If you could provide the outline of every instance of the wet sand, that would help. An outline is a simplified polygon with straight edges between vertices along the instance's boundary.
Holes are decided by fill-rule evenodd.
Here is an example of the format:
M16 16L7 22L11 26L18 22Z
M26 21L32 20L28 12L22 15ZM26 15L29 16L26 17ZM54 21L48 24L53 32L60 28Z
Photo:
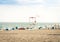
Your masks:
M0 31L0 42L60 42L60 30L16 30L14 31Z

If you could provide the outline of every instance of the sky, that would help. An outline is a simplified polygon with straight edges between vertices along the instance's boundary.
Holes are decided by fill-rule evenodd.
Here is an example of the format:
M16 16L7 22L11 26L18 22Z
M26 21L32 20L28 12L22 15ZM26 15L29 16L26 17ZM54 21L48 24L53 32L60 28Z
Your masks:
M37 22L46 23L46 22L51 23L60 23L60 0L0 0L0 22L29 22L29 17L36 17Z

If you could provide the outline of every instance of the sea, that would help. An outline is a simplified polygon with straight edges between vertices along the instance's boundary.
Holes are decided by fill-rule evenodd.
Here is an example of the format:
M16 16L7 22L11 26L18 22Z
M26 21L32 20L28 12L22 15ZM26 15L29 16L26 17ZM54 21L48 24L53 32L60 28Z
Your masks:
M33 23L25 22L18 22L20 23L16 22L0 22L0 28L10 28L21 27L27 27L31 24ZM36 25L36 27L48 25L54 25L56 23L43 23L37 22L39 23L36 23L35 27ZM59 22L59 24L60 24L60 23Z

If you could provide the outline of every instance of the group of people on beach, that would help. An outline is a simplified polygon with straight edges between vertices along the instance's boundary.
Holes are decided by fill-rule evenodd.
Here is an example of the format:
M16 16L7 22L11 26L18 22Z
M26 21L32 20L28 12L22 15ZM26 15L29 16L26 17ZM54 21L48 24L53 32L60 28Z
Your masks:
M46 24L43 28L42 26L36 27L36 29L40 29L38 30L43 29L60 29L60 25L58 24L59 25L55 24L53 26L51 25L47 25L46 27ZM20 28L16 26L14 29L14 27L9 29L8 27L3 30L7 30L5 31L14 30L27 30L25 29L30 30L34 30L34 27L30 28L32 27L25 27L27 28L23 27L20 27ZM0 30L2 30L1 28Z

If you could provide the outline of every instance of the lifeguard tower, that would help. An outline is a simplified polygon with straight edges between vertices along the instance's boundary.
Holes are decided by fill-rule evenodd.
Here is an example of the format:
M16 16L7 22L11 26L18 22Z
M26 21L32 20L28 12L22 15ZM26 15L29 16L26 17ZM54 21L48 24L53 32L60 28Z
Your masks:
M36 24L36 17L29 17L29 21L30 25L29 23L29 29L31 29L35 28Z

